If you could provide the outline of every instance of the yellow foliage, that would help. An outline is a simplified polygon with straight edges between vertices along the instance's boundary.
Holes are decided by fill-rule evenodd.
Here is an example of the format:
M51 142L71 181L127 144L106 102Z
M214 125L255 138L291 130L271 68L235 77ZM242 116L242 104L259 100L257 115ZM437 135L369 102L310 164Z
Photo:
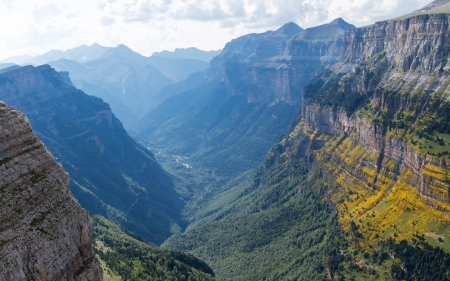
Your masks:
M345 230L349 230L350 222L355 222L358 226L363 238L360 244L362 248L376 245L379 241L392 237L398 240L404 239L411 240L415 234L423 234L436 231L435 227L450 221L450 216L432 207L436 206L441 210L450 212L450 205L423 196L411 185L417 185L418 180L411 169L403 169L399 178L391 172L399 168L397 163L390 159L385 159L382 164L387 170L382 169L380 175L372 167L376 166L377 157L360 145L355 146L350 137L341 136L329 139L325 145L324 149L316 152L316 158L329 173L335 177L338 188L333 191L333 199L337 207L340 222ZM424 173L432 174L433 179L447 178L447 170L428 165L423 168ZM448 195L448 190L439 185L441 181L433 183L429 190L443 198ZM368 175L365 179L360 175ZM337 164L344 162L344 166ZM373 183L375 178L377 179L374 186Z
M366 166L363 170L366 174L373 178L374 176L375 178L376 172L374 169L371 169L367 167Z

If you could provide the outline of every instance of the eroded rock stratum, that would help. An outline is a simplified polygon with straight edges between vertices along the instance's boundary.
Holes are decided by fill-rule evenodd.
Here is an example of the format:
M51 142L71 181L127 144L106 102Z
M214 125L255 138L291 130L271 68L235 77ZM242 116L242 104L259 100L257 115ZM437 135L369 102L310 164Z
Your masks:
M70 180L68 175L34 134L27 118L21 113L0 101L0 281L40 280L67 280L92 281L103 280L102 270L94 255L92 245L92 227L87 213L78 203L69 191L68 186Z

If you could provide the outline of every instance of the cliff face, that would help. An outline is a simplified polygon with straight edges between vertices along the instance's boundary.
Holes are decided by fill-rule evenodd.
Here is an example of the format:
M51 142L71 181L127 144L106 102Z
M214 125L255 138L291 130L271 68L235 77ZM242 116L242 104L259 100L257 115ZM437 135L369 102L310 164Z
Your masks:
M270 31L263 34L251 34L234 40L225 46L223 53L211 62L211 73L220 76L234 94L246 96L249 103L255 102L270 103L276 100L281 100L293 105L298 105L301 100L301 91L308 83L326 69L338 62L344 32L355 27L347 23L340 18L328 24L304 30L292 23L287 24L276 31Z
M449 214L450 208L433 201L450 204L446 172L448 159L434 157L408 144L408 137L402 128L396 128L391 124L397 121L399 115L408 112L414 112L414 117L437 111L436 107L431 107L427 101L430 97L442 98L444 103L449 92L448 85L448 73L449 67L447 59L450 49L450 34L449 23L450 14L437 14L435 15L420 15L402 20L394 20L376 23L373 27L351 30L346 33L344 45L341 55L341 65L334 69L356 65L341 80L339 92L349 95L364 92L370 93L370 106L386 113L383 123L378 123L361 111L351 114L345 108L340 111L326 110L318 110L313 106L307 106L309 99L305 100L304 111L305 125L309 130L336 136L345 133L349 135L355 131L354 142L360 143L378 157L378 163L372 163L378 172L385 168L382 163L384 158L393 160L403 168L412 170L416 178L411 185L419 191L426 201ZM413 95L428 94L420 99ZM437 174L430 173L430 169L436 169ZM422 106L411 104L424 102ZM306 97L312 93L305 92ZM398 169L398 177L402 170ZM394 92L400 94L393 96ZM409 136L410 142L413 136Z
M339 62L306 86L302 98L302 108L288 134L279 145L272 150L272 163L295 163L301 158L306 157L312 166L327 179L330 194L338 210L341 223L347 231L352 221L357 224L365 240L361 247L374 244L381 239L389 239L393 233L400 239L412 239L416 235L432 232L449 234L441 228L432 226L431 223L446 224L450 219L450 182L448 164L450 160L450 120L449 109L450 83L447 58L450 52L448 14L414 16L409 18L376 23L374 26L346 31Z
M360 63L370 58L380 52L385 51L390 64L395 66L400 71L405 72L418 69L427 70L449 70L447 54L450 48L450 39L449 14L425 14L415 16L402 20L394 20L379 22L370 27L351 30L345 34L345 40L343 49L341 55L341 62L346 63Z
M64 280L97 281L103 280L101 268L93 253L92 242L92 226L86 211L80 206L69 191L68 186L70 180L66 172L55 161L39 140L33 133L27 118L21 113L0 101L0 219L0 280L8 281L33 280Z

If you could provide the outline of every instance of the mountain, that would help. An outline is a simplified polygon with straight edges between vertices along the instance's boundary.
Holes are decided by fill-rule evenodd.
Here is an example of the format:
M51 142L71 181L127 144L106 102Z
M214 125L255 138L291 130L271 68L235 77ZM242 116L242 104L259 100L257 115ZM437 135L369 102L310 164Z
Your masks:
M176 235L167 240L163 245L195 253L209 263L219 276L227 280L354 280L449 280L450 250L447 242L450 237L450 204L448 170L450 142L449 63L447 59L450 49L444 38L448 37L450 15L432 13L379 22L371 26L345 31L339 62L321 74L305 87L301 99L301 105L286 133L275 143L257 169L241 176L219 190L212 190L197 203L196 219L184 233Z
M109 280L131 280L135 281L154 280L199 280L206 281L219 279L214 277L214 273L210 267L202 261L191 255L180 251L161 248L147 244L138 236L128 231L99 215L92 215L93 231L95 244L94 248L97 256L100 260L104 269L105 274Z
M99 97L103 99L110 104L113 111L119 118L125 124L135 120L146 112L153 93L165 86L174 83L173 79L168 78L156 68L148 63L147 58L135 52L123 45L107 50L99 59L82 64L65 59L49 62L50 65L59 71L68 71L75 86L89 94Z
M14 56L6 58L0 61L0 63L7 63L22 64L31 59L32 57L29 55L20 55L18 56Z
M16 64L12 63L0 63L0 70L1 70L12 67L16 66Z
M18 64L24 65L28 64L37 65L49 64L59 71L67 71L75 86L89 94L103 99L110 104L114 112L125 125L135 121L164 100L164 95L155 96L157 92L166 86L184 80L194 73L207 69L209 62L208 58L216 55L219 51L204 52L194 48L184 49L177 49L174 56L157 55L149 57L142 56L124 45L120 45L114 48L101 46L97 44L89 46L84 45L64 51L58 50L52 50L36 57L24 56L12 57L4 60L4 68Z
M171 85L164 89L165 100L140 120L129 126L129 131L153 149L172 155L179 155L189 157L189 164L194 167L203 167L221 174L237 174L255 167L262 161L267 150L287 128L298 107L302 89L306 84L339 59L338 51L342 45L344 31L352 26L338 20L319 28L303 30L294 23L288 23L277 30L258 34L250 34L233 40L227 44L222 52L211 61L209 70L193 76L179 84ZM318 41L294 37L305 32L311 34L322 34L322 38L331 38Z
M173 79L174 82L179 82L184 80L188 78L191 74L208 69L209 63L204 61L193 59L169 59L162 57L155 56L151 56L148 60L150 64L158 69L167 77ZM152 104L151 104L152 107L157 106Z
M56 162L41 142L34 134L27 118L21 113L0 101L0 221L0 280L13 281L37 280L90 281L103 281L102 268L94 255L92 241L92 225L86 212L78 203L68 189L70 179L63 169Z
M81 63L83 63L99 59L102 55L106 53L111 48L98 45L99 44L94 44L90 46L84 45L71 49L65 51L57 50L52 50L43 54L29 59L24 62L27 64L40 65L45 64L49 62L57 60L62 59L72 60Z
M190 59L197 60L209 63L213 58L221 53L221 50L215 51L206 51L200 50L194 47L190 47L192 48L178 48L173 51L174 52L167 51L157 52L153 53L151 57L156 58L156 57L169 59L176 60Z
M427 14L431 14L448 13L450 10L450 1L446 0L436 0L422 8L416 11L409 15Z
M70 73L70 77L76 87L91 95L101 98L108 102L116 115L126 125L136 120L154 107L154 95L164 87L187 78L190 74L207 68L207 63L202 61L187 59L172 60L160 57L146 57L139 54L124 45L120 45L114 48L106 48L100 56L86 62L82 62L64 58L47 62L58 71L66 71ZM83 45L72 50L84 49Z
M182 227L180 212L183 202L175 188L172 177L166 173L156 161L152 153L129 137L119 120L115 116L108 105L98 98L87 95L69 84L67 73L59 73L47 65L37 67L29 66L11 70L0 74L0 99L25 113L29 119L35 132L72 178L70 189L83 207L88 210L110 218L142 236L150 242L160 244L171 234L171 230L178 226Z

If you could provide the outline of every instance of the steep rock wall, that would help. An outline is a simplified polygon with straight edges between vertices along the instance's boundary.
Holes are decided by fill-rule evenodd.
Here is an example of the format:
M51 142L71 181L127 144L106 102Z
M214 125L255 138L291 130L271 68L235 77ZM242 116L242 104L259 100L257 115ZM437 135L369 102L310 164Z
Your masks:
M404 72L418 69L431 70L436 69L449 70L448 59L447 55L450 49L450 25L449 27L450 14L427 14L414 16L403 20L393 20L378 22L374 25L369 27L356 29L348 31L345 35L340 61L346 63L360 63L380 52L387 51L389 62L394 65L400 70Z
M420 15L405 19L380 22L370 27L351 30L346 33L339 63L331 69L331 77L338 77L335 88L325 96L343 104L342 99L350 99L359 95L366 95L366 107L358 106L350 111L339 104L327 105L325 100L317 99L314 87L307 88L303 94L302 117L305 131L315 135L310 138L325 134L335 139L342 138L347 139L346 148L337 143L334 150L329 150L326 158L369 189L378 190L392 188L409 171L408 185L414 188L418 191L423 202L444 213L450 214L450 180L448 172L448 158L431 155L411 143L413 136L407 136L408 130L395 128L392 122L406 113L412 114L417 121L422 114L435 114L436 106L431 106L430 99L448 99L449 91L448 68L447 58L450 51L449 15L443 14L435 15ZM371 155L366 157L357 152L357 146L366 151ZM362 159L353 159L349 155L353 153L359 155ZM379 120L375 118L381 111L384 117ZM368 114L366 108L372 108ZM335 95L342 95L337 100Z
M68 189L69 177L65 171L55 161L39 140L33 133L27 118L21 113L1 102L0 103L0 242L0 280L5 281L38 280L61 280L98 281L103 280L101 268L94 255L92 245L92 227L88 216L85 210L81 208Z

